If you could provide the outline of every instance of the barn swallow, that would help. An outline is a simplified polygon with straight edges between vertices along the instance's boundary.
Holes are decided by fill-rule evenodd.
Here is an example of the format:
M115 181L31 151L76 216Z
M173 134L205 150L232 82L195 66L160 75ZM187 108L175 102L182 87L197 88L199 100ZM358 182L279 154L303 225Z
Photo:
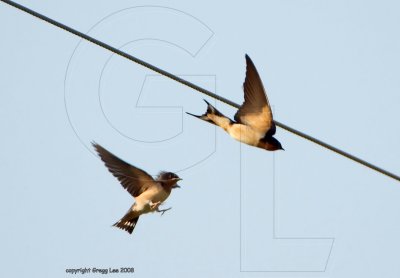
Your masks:
M168 197L174 188L180 188L180 186L176 183L181 180L176 174L169 172L160 172L156 179L155 179L144 171L122 160L98 144L96 143L91 143L108 169L119 181L123 187L125 189L135 198L135 202L124 216L117 222L113 225L132 234L140 216L140 215L152 212L158 212L163 213L171 208L160 210L159 207Z
M243 85L244 93L244 102L240 107L234 117L234 121L224 115L204 99L207 104L207 111L202 115L194 115L188 112L186 113L218 126L222 128L232 137L237 140L246 144L271 151L280 150L284 150L278 140L273 137L276 131L276 127L274 122L271 108L263 84L254 64L246 53L246 77Z

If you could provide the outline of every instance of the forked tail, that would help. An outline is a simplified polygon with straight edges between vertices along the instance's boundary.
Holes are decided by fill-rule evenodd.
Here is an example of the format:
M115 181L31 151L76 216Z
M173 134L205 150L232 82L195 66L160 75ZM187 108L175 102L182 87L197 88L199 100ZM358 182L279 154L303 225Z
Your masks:
M195 115L188 112L185 112L190 115L208 122L219 126L218 121L215 120L218 118L227 118L206 100L204 99L207 105L207 111L202 115Z

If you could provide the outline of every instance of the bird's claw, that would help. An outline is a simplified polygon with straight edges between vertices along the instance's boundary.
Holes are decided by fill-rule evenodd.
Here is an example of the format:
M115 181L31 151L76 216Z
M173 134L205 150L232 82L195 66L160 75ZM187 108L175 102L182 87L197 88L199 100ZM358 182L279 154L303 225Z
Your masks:
M164 215L165 212L173 208L171 206L170 208L159 210L158 207L156 211L162 214L161 215L161 216Z

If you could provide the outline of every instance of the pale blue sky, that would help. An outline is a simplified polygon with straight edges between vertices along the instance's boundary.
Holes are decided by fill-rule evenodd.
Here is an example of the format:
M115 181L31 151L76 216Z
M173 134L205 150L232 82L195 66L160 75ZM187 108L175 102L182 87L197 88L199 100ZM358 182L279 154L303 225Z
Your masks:
M287 151L272 153L240 144L212 126L188 116L183 112L202 113L205 109L202 95L88 43L82 42L76 37L0 2L0 83L1 172L0 181L0 214L2 221L0 257L3 275L7 277L70 277L64 269L86 267L108 268L135 267L135 274L113 274L121 277L399 277L398 251L400 247L400 183L374 172L278 128L276 136ZM400 129L398 124L400 99L400 4L396 1L331 1L219 1L103 1L31 1L21 0L22 4L84 32L91 30L91 35L238 103L243 99L242 86L245 70L244 54L249 53L263 80L277 120L330 143L398 174L400 167ZM177 171L182 178L182 189L174 191L165 205L174 207L162 217L154 214L141 217L132 236L110 226L126 212L133 200L99 160L88 151L93 139L125 160L154 174L161 170ZM212 100L223 113L233 117L234 109ZM85 277L105 277L87 273Z

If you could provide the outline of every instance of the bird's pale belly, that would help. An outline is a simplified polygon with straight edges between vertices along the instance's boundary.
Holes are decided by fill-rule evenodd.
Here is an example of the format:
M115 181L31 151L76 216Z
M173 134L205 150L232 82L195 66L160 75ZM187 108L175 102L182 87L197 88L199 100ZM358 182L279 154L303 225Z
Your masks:
M234 124L230 126L230 128L226 131L235 139L243 143L250 145L257 146L258 143L261 137L263 136L256 132L250 127L245 125L239 124Z
M155 210L151 209L151 205L155 203L161 202L161 203L165 201L168 197L169 195L161 186L157 186L150 189L146 191L136 198L136 205L135 210L139 210L143 213L147 213L153 211Z

